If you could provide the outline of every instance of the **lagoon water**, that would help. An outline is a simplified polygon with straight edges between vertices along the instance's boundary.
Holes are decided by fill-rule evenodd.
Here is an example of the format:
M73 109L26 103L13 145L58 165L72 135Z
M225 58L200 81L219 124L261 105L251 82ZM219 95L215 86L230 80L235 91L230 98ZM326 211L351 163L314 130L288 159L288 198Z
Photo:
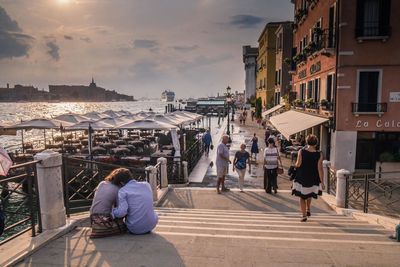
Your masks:
M80 114L82 114L93 111L102 112L108 110L112 110L116 111L125 110L134 113L144 110L145 111L149 110L149 108L156 112L164 112L166 104L168 103L156 100L145 100L147 101L123 102L71 102L49 103L45 102L23 103L0 103L0 125L16 123L22 120L28 120L36 118L50 118L62 114L70 112ZM0 145L6 148L10 148L21 144L21 131L17 131L17 136L0 136ZM43 130L32 130L24 132L24 139L28 141L43 140ZM51 130L48 130L46 135L51 136Z

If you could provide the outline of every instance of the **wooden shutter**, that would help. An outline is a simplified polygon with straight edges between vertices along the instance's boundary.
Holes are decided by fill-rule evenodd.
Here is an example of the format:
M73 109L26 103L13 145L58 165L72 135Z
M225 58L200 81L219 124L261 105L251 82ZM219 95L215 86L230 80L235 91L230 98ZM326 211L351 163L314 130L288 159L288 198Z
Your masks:
M364 24L363 26L364 20L364 9L365 5L364 4L364 0L357 0L357 6L356 23L356 27L355 34L356 32L356 37L362 37L363 35L363 30Z
M380 17L379 28L380 36L389 36L390 34L390 15L391 1L389 0L381 0L380 3L380 10L381 12Z

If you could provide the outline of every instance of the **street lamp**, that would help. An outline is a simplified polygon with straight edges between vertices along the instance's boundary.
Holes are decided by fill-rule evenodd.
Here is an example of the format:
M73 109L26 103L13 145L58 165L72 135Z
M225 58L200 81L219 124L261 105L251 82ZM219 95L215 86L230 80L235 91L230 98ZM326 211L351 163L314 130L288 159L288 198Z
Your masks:
M227 110L227 135L230 135L230 124L229 113L229 109L231 101L231 88L228 86L226 89L226 94Z

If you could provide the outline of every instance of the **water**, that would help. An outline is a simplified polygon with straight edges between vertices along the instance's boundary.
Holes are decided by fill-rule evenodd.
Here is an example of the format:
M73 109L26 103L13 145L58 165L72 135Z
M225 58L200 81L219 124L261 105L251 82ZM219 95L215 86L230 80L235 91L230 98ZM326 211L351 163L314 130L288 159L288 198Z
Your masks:
M167 103L156 100L150 100L146 101L126 102L90 102L86 103L72 102L50 103L45 102L25 103L0 103L0 126L9 123L17 123L22 120L28 120L36 118L50 118L62 114L70 112L80 114L82 114L93 111L102 112L108 110L112 110L116 111L125 110L134 113L144 110L145 111L149 110L149 108L156 112L164 112ZM0 136L0 145L6 148L10 148L21 144L21 131L17 131L17 136ZM31 130L24 132L24 140L31 141L43 140L43 130ZM51 130L47 130L47 136L51 137Z

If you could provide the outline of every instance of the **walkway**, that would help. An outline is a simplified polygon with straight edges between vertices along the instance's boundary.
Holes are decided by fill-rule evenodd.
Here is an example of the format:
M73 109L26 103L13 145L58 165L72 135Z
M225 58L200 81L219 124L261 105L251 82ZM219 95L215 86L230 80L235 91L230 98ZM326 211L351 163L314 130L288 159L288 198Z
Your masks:
M80 227L65 236L54 241L29 258L18 266L144 266L148 267L171 266L219 266L297 266L398 266L400 244L388 239L389 232L378 226L333 213L322 200L315 201L315 207L312 211L312 216L307 223L300 223L297 208L297 200L285 192L275 195L268 195L259 190L248 190L243 194L235 190L218 196L213 189L203 188L181 188L172 190L164 202L163 207L157 208L160 219L158 227L152 234L140 236L124 235L100 239L89 239L90 228Z

